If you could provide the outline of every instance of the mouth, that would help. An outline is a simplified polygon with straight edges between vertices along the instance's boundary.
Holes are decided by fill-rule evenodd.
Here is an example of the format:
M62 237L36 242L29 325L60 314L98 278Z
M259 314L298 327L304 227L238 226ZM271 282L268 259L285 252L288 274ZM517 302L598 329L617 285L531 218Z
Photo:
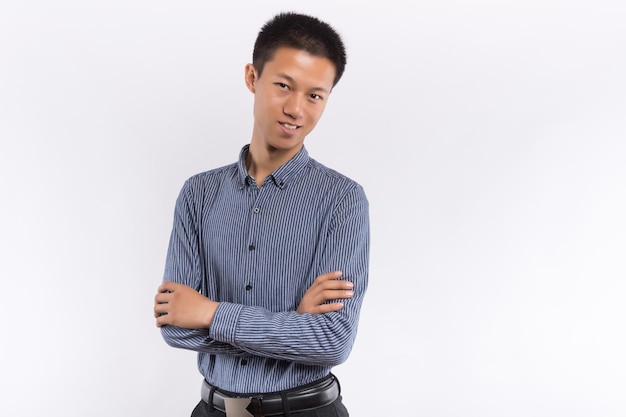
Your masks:
M300 128L300 126L294 125L287 123L279 122L280 125L289 130L295 130L299 128Z

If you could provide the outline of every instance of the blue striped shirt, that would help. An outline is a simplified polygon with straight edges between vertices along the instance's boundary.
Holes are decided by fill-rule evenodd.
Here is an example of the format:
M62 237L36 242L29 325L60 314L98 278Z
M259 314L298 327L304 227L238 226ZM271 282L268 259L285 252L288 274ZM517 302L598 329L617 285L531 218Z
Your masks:
M211 299L220 302L210 328L191 330L169 325L161 328L164 339L171 346L198 351L198 369L208 382L225 390L240 393L261 393L287 389L314 381L327 375L332 367L346 361L356 337L360 309L367 286L369 257L369 223L368 202L363 189L358 183L310 158L305 148L269 176L259 188L244 166L248 150L247 144L242 150L238 162L193 176L184 183L177 200L163 280L182 283L198 290ZM343 278L354 283L354 297L345 301L344 309L324 314L299 314L295 311L304 293L318 275L335 270L343 270Z

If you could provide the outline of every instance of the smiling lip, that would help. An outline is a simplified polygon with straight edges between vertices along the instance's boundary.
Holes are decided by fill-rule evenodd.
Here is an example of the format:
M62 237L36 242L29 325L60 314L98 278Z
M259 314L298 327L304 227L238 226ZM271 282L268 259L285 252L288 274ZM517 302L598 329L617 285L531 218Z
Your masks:
M286 129L291 130L296 130L301 127L300 126L291 124L289 123L284 122L280 122L278 123Z
M286 134L290 136L296 134L296 133L301 126L288 123L284 122L279 122L280 127L281 125L281 130Z

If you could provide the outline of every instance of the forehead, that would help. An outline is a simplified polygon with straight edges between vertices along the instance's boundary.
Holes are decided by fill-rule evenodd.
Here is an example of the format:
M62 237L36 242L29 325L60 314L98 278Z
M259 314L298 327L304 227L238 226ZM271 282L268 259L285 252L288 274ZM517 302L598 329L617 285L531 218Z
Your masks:
M276 50L271 60L265 63L262 74L266 73L271 76L280 76L290 78L297 83L305 84L312 84L317 88L323 88L329 91L331 90L336 71L334 64L328 58L313 55L303 50L286 47L281 47Z

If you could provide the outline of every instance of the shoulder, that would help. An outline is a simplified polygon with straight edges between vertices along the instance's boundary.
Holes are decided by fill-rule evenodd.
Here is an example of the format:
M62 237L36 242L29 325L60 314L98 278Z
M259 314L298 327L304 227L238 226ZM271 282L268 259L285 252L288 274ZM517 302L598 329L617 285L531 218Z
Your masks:
M237 163L232 163L227 165L202 172L193 175L186 180L183 185L181 191L181 195L185 195L191 199L196 199L205 195L213 189L218 189L220 185L225 181L236 177L237 171Z
M311 175L317 180L327 184L329 186L346 191L352 191L356 190L364 194L363 186L360 183L337 170L329 167L311 158L309 160L308 167Z
M214 182L219 182L226 178L230 177L237 172L237 163L232 163L227 165L202 172L195 174L188 178L185 182L185 186L191 187L198 186L206 185L210 184Z

